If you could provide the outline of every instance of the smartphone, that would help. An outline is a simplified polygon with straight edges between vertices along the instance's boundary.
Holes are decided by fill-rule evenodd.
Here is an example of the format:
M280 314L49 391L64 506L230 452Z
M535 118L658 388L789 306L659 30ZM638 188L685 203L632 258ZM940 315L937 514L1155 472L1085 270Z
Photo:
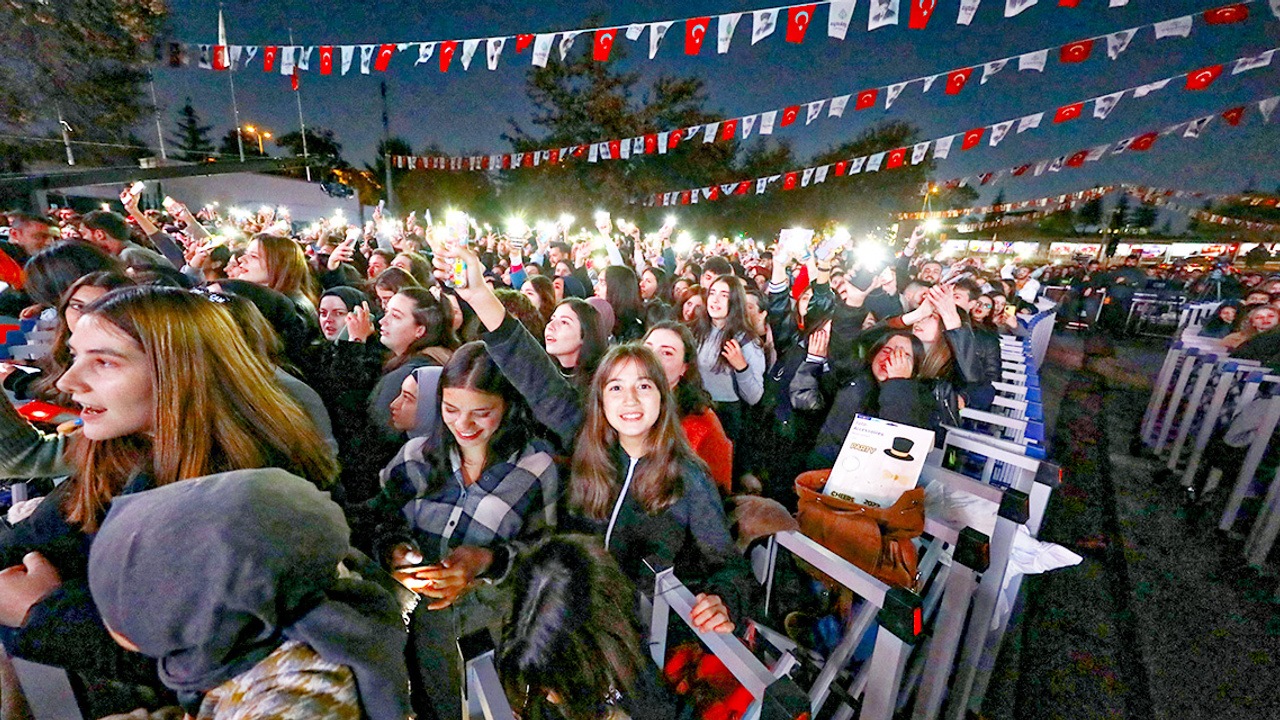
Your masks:
M1011 318L1015 317L1017 309L1014 305L1010 304L1004 308L1004 314L1007 318Z
M814 251L817 260L824 262L832 256L840 245L840 241L833 237L825 239Z
M457 258L452 261L452 267L450 279L451 286L455 288L466 288L468 284L467 277L467 265L465 261L460 258Z
M175 214L179 205L174 199L169 196L165 196L163 199L162 204L165 210L171 214Z

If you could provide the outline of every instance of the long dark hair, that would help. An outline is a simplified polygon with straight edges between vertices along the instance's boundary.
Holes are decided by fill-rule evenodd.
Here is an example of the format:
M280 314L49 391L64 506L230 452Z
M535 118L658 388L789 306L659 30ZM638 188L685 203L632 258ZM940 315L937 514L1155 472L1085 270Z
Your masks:
M635 342L613 347L601 362L592 382L586 406L586 422L578 436L573 456L569 498L571 508L591 518L604 519L622 488L616 467L618 435L607 419L603 403L604 389L614 368L628 362L638 362L642 373L654 381L661 393L659 415L648 434L645 462L632 479L635 496L648 514L655 514L669 508L683 496L685 468L693 466L706 471L706 466L691 448L681 426L674 398L669 390L661 364L650 349Z
M74 241L66 241L56 243L44 249L28 260L25 266L26 279L25 290L34 303L48 307L55 307L68 288L83 276L100 271L124 272L123 265L115 258L99 248L86 242Z
M697 344L692 333L687 326L680 322L668 320L653 324L645 335L646 340L656 330L666 330L676 333L680 338L684 348L683 359L686 369L673 391L680 418L695 414L701 414L711 407L711 399L709 393L704 388L697 360Z
M463 345L456 350L441 372L438 393L433 398L419 397L419 403L432 402L438 409L442 406L444 389L454 388L472 390L501 397L506 407L499 427L490 440L485 469L497 462L501 462L523 449L537 434L538 425L527 402L509 381L489 355L484 341L475 341ZM438 427L439 439L432 454L434 471L429 482L428 495L438 492L443 488L452 467L451 452L458 448L456 440L442 421Z
M743 345L752 344L760 344L760 338L751 326L746 314L745 290L741 279L731 274L718 275L706 290L705 296L709 296L715 286L720 283L725 283L729 289L728 313L726 317L722 336L723 340L734 339ZM705 310L704 298L704 312L697 317L694 332L700 344L707 341L716 330L709 315ZM723 354L718 353L715 367L719 371L728 371L730 367Z
M109 291L122 287L131 286L135 283L126 275L113 271L97 271L83 276L70 285L62 295L57 307L59 321L53 345L50 354L39 361L43 374L32 386L37 395L56 404L66 404L70 402L70 397L56 388L56 382L70 365L72 360L68 342L71 332L66 320L66 311L73 296L81 287L92 287Z
M656 282L657 288L653 297L654 300L659 300L665 303L670 304L672 300L672 281L665 271L659 268L653 267L648 267L640 274L648 273L652 275Z
M923 342L909 329L902 329L898 330L890 330L878 336L870 346L865 356L868 367L880 351L891 339L901 336L909 338L912 347L913 361L912 377L916 379L920 376L924 362L925 350ZM944 339L938 342L945 342Z
M458 343L451 324L451 309L435 297L430 291L420 287L405 287L395 294L404 296L414 302L415 306L412 315L415 323L425 329L424 334L411 342L403 355L391 357L383 370L390 371L402 366L411 358L422 353L429 348L437 347L451 352Z
M538 312L543 316L544 324L550 319L550 315L556 305L553 280L543 275L533 275L528 277L525 282L531 284L539 299L538 306Z
M618 335L620 329L627 324L643 317L643 304L641 300L638 277L631 268L619 265L611 265L605 269L606 291L606 299L615 312L615 322L611 334Z
M577 363L572 372L573 376L582 379L584 385L589 382L608 348L607 338L608 330L602 327L600 316L596 309L585 301L577 298L565 298L556 307L567 305L578 317L582 333L582 345L579 351Z

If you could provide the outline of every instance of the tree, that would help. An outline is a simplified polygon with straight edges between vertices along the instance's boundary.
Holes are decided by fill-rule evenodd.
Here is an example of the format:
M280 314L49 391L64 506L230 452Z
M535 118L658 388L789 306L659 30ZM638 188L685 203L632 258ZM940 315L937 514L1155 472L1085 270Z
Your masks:
M178 112L178 118L176 122L177 136L171 140L176 146L176 154L184 160L193 161L203 161L207 159L214 148L209 136L212 125L201 125L199 116L188 97L185 104ZM234 144L234 134L231 140Z
M1110 227L1113 231L1118 230L1127 226L1129 218L1129 209L1130 203L1128 194L1122 194L1117 202L1112 214Z
M999 220L1006 215L1003 209L998 210L994 209L983 217L983 222L994 222ZM994 200L992 205L1004 205L1006 202L1005 190L1001 189Z
M96 0L60 0L56 2L0 2L0 47L5 47L5 60L0 65L0 129L28 134L38 128L56 124L59 117L67 123L74 140L110 143L127 147L113 148L85 144L75 146L78 164L101 162L114 163L138 154L128 133L150 110L141 87L148 77L143 68L154 56L154 38L166 15L164 3L154 0L143 2L104 2ZM23 165L23 158L6 154L5 165Z
M1159 213L1158 207L1153 203L1149 201L1145 201L1139 207L1135 209L1132 222L1134 226L1148 229L1154 227L1158 219Z
M226 160L238 159L241 145L237 140L236 136L237 130L233 128L226 133L221 140L218 150L219 154ZM243 133L241 139L243 146L245 158L256 157L266 157L266 152L259 152L256 138Z
M306 130L306 154L314 166L330 169L346 165L341 156L342 145L337 140L333 130L312 127ZM276 138L276 145L288 149L290 154L296 157L303 157L302 132L294 131Z
M1102 222L1103 207L1101 198L1092 198L1081 207L1077 215L1079 220L1086 226L1099 226Z

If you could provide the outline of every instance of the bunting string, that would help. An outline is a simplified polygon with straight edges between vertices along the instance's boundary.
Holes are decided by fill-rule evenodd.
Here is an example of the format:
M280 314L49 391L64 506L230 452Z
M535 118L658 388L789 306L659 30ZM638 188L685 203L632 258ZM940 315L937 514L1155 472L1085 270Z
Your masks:
M799 118L805 118L804 127L808 127L825 114L827 118L843 118L852 100L854 113L882 106L887 113L906 87L919 83L927 93L939 78L947 77L944 93L959 94L978 67L983 69L979 84L986 84L993 75L1014 59L1019 59L1020 70L1043 71L1052 48L1043 49L990 61L972 66L866 89L859 92L829 97L706 124L626 138L618 138L565 147L532 149L519 153L496 153L465 156L393 156L393 166L404 169L462 171L483 171L537 166L577 159L593 162L630 159L634 156L665 154L675 149L684 141L694 141L700 133L704 143L725 142L740 138L745 140L755 131L768 136L781 128L798 127ZM1113 60L1117 60L1139 30L1158 27L1173 20L1136 26L1113 34L1071 43L1058 49L1058 57L1065 64L1078 62L1079 51L1074 49L1103 37L1125 36L1125 40L1107 55ZM1184 74L1083 101L1095 103L1094 115L1104 120L1127 92L1142 98ZM1232 75L1270 65L1275 50L1233 60ZM1233 15L1232 23L1241 22L1249 16L1245 13ZM1018 133L1028 129L1019 118ZM1036 58L1029 64L1024 58Z
M1099 187L1066 195L1055 195L1029 200L940 211L899 213L895 216L900 220L956 219L969 216L1011 212L1065 202L1067 198L1093 199L1094 196L1086 196L1081 194L1102 191L1104 195L1119 189L1129 190L1140 199L1147 201L1149 196L1158 196L1166 198L1184 198L1216 200L1224 203L1246 205L1257 207L1276 207L1280 202L1280 198L1254 194L1222 194L1184 191L1125 184Z

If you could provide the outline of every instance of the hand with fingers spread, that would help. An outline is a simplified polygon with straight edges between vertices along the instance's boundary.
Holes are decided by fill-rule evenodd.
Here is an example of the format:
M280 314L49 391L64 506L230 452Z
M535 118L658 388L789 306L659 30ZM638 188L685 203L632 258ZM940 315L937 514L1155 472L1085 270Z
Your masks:
M809 336L807 343L807 351L809 355L817 357L827 358L831 332L831 321L827 320Z
M727 607L718 596L700 593L695 598L696 602L691 615L694 628L701 632L732 633L736 627L730 619Z
M742 351L741 346L736 339L729 339L724 342L722 349L722 355L731 367L737 372L741 372L747 369L748 364Z
M374 334L374 328L371 312L367 301L354 308L347 314L345 321L349 339L353 342L364 342Z
M933 286L926 291L926 299L934 308L936 313L942 321L944 329L953 330L960 327L961 321L954 297L954 286L944 283Z
M894 349L887 353L882 362L882 368L884 380L897 379L910 379L914 371L914 362L912 354L903 349Z

